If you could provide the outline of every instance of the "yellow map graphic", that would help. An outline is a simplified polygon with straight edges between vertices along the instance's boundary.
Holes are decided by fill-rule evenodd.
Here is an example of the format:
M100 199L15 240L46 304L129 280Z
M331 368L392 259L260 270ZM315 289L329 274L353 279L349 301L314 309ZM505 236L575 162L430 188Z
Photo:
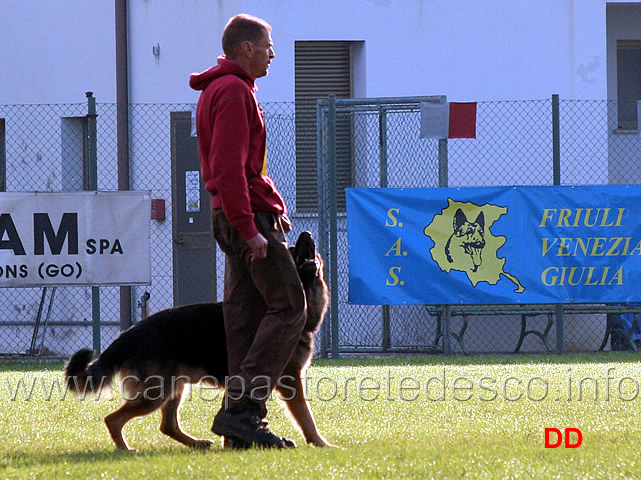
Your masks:
M431 223L425 227L424 232L434 243L434 247L430 249L432 259L438 264L442 271L449 273L453 270L465 272L473 286L483 281L496 286L502 274L516 285L515 293L522 293L525 289L516 277L504 271L505 258L499 258L497 252L508 241L504 236L494 236L491 231L491 227L499 218L507 213L507 208L489 204L479 206L469 202L458 202L448 198L448 207L442 210L440 214L434 216Z

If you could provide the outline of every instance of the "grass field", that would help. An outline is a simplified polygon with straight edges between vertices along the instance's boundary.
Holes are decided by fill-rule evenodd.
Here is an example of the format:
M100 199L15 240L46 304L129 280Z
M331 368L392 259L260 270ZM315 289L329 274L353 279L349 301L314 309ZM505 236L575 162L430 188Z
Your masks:
M308 394L321 431L338 449L319 449L302 445L292 451L223 451L218 444L208 452L191 451L159 433L159 413L132 421L124 431L136 453L115 452L102 418L119 404L117 387L112 397L100 401L75 399L61 389L62 363L0 363L0 426L0 478L286 478L316 479L353 478L641 478L641 400L638 355L609 353L596 355L475 357L419 357L316 361L308 374ZM181 410L184 428L196 436L214 438L209 429L220 400L218 391L195 387ZM544 448L544 428L579 428L583 443L577 448ZM278 433L303 442L286 417L277 400L270 402L270 426ZM579 442L573 433L571 443Z

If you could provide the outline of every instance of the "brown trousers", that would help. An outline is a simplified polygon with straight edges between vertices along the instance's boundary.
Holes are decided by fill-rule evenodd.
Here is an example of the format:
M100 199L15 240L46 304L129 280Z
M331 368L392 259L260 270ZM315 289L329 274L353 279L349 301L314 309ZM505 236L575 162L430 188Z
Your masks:
M212 222L215 239L226 256L223 306L228 353L229 371L224 402L224 408L240 408L250 400L260 405L262 413L266 414L265 403L292 355L301 335L306 319L306 304L304 291L293 260L278 216L267 212L255 212L255 222L258 229L268 241L267 258L252 263L250 256L251 249L236 229L232 227L221 209L215 209L212 215Z

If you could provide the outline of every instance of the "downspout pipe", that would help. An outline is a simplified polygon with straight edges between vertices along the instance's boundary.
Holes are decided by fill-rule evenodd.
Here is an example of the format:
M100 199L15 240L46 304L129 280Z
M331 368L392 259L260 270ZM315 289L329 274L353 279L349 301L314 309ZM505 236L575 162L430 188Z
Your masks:
M115 0L115 44L116 78L117 129L117 162L118 190L130 190L129 157L129 86L128 63L128 41L127 0ZM123 332L132 325L132 288L128 286L120 286L120 328Z

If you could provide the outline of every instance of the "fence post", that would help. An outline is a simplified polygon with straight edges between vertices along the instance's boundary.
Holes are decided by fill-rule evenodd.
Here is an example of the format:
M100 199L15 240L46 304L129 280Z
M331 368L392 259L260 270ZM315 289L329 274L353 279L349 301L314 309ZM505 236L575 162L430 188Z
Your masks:
M560 159L560 102L558 94L552 94L552 133L553 163L553 185L561 185ZM556 331L557 349L559 353L564 353L564 323L563 304L559 303L555 307Z
M325 156L323 138L323 130L325 118L323 107L323 100L319 99L316 103L317 170L319 179L318 184L318 248L324 258L328 259L327 223L326 212L327 207L326 202L326 190L325 180L327 177ZM331 341L331 322L324 322L322 326L320 352L322 358L327 358ZM329 263L326 263L326 278L329 278Z
M5 119L0 117L0 191L5 193L6 189L6 144L5 123Z
M380 172L379 185L380 188L387 188L388 184L387 140L387 111L385 106L379 105L379 168ZM390 312L390 305L382 305L381 309L382 317L382 348L383 352L388 351L391 345Z
M450 324L451 318L451 309L450 305L441 305L441 326L443 338L443 351L445 355L451 355L451 340L450 336L451 328Z
M337 219L337 186L336 131L336 96L332 94L328 98L328 151L329 173L329 195L330 235L330 284L331 306L330 316L331 328L331 342L332 358L338 358L339 354L338 341L339 343L338 292L338 276L337 272L338 264L337 260L338 246L337 232L338 228Z
M448 168L448 139L438 139L438 163L439 187L449 187ZM451 325L450 327L451 314L450 305L441 305L442 318L441 325L443 340L443 351L445 355L451 355ZM445 99L442 101L446 102L448 100Z
M560 102L558 93L557 94L552 95L552 137L553 159L553 185L561 185L560 162Z
M449 187L448 168L448 139L438 139L438 165L439 183L439 187Z
M86 92L87 102L87 145L86 149L87 159L87 181L86 190L93 191L98 191L97 176L97 124L96 101L92 92ZM100 289L97 285L92 288L92 317L93 347L94 351L99 354L101 350L100 311Z
M87 153L87 181L86 190L91 191L97 191L97 129L96 122L97 118L95 97L93 97L93 92L86 92L87 102Z
M560 303L555 305L556 330L557 344L557 350L559 354L564 354L564 320L563 305L564 304Z

